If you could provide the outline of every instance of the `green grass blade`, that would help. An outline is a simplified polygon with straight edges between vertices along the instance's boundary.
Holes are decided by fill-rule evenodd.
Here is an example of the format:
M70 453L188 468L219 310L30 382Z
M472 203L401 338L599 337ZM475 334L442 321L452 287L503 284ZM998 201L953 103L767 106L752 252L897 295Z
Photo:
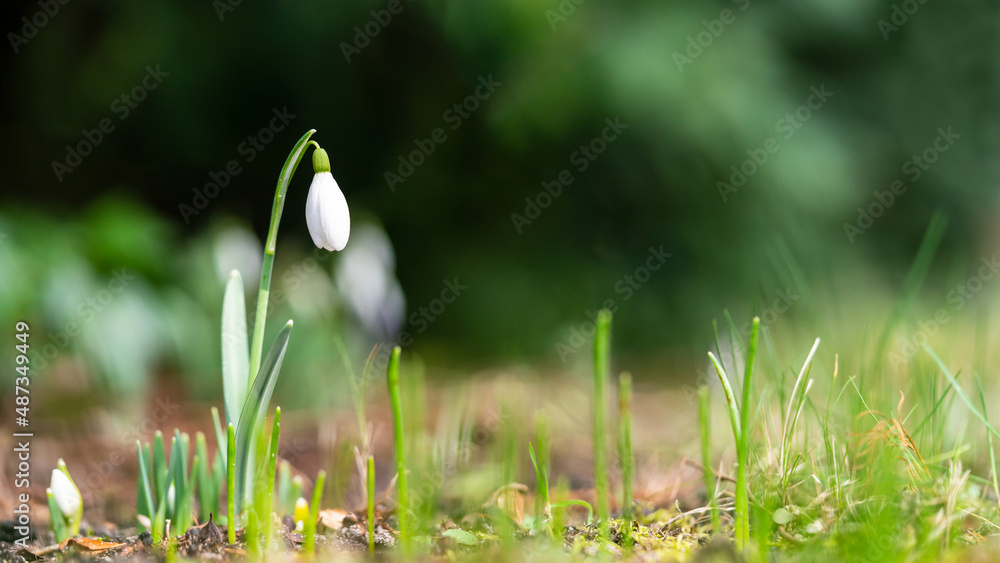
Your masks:
M605 439L606 437L605 394L610 366L610 337L612 316L609 310L601 310L597 317L594 350L594 382L593 409L593 432L594 470L597 514L602 538L606 536L609 515L608 480Z
M535 521L537 522L544 518L551 516L551 505L549 497L548 472L543 460L540 460L536 454L533 445L529 441L529 455L535 471L536 477L537 494L541 505L541 512L536 514ZM552 535L552 521L550 520L545 523L545 529Z
M401 351L400 347L396 346L392 350L387 371L388 386L393 417L394 443L397 466L397 480L398 502L397 515L399 522L400 540L403 546L404 554L408 556L410 545L409 509L405 449L405 441L402 406L399 381L399 359Z
M179 530L186 531L192 523L192 517L194 506L195 487L193 486L194 476L200 469L202 464L200 456L196 455L192 458L191 467L191 482L186 490L186 493L179 502L181 507L178 511Z
M292 515L294 512L294 506L298 496L292 497L292 481L290 464L286 460L282 460L278 466L278 474L277 495L280 515Z
M753 317L751 333L747 354L744 378L741 417L740 427L741 431L737 453L738 458L735 499L735 514L737 535L736 539L737 549L742 552L749 546L749 526L750 522L748 468L749 463L750 433L749 416L750 418L754 365L758 340L760 321L758 317Z
M716 481L712 471L711 446L711 421L710 390L707 385L701 385L698 392L699 400L699 420L703 473L708 503L711 508L712 526L713 532L718 533L721 529L721 518L717 507L716 488Z
M972 414L982 422L990 434L1000 438L1000 433L991 426L985 415L978 410L947 367L928 344L925 342L922 346L924 350L928 353L937 364L954 389L959 398L964 402Z
M281 411L280 407L276 407L270 441L265 479L266 494L265 499L265 507L263 511L263 517L265 529L265 546L270 546L273 504L277 454L279 444Z
M992 434L987 433L988 446L992 479L992 486L1000 504L1000 484L998 480L996 460ZM988 423L988 412L985 397L985 393L980 376L976 373L976 380L980 401L980 407L984 413L984 418Z
M708 355L717 373L725 395L731 425L734 436L734 440L737 446L741 443L741 430L739 410L733 390L728 377L723 366L713 353L709 351Z
M203 522L207 521L210 514L218 514L218 490L211 474L206 437L202 432L196 432L196 456L203 461L196 471L192 469L192 477L196 479L199 503L199 519Z
M242 279L238 271L233 270L226 286L223 302L221 332L222 372L226 419L238 429L240 415L247 398L250 374L247 334L247 319L244 289Z
M374 534L375 512L375 469L373 456L369 455L367 459L366 484L367 508L368 553L374 553Z
M139 495L137 503L139 507L136 514L141 514L147 516L151 522L155 514L155 505L153 499L147 467L147 462L143 453L143 448L139 440L136 440L137 453L139 465Z
M310 557L315 551L315 535L326 476L326 471L320 470L317 477L312 497L309 516L304 525L304 529L303 533L304 537L303 552Z
M625 534L624 545L630 549L633 542L632 530L633 518L633 469L632 436L632 375L626 372L620 375L619 382L619 449L620 463L622 470L622 517L625 521Z
M152 484L154 488L153 494L158 498L165 492L167 484L169 471L165 449L163 433L157 429L154 435L154 439L152 447L152 467L153 479Z

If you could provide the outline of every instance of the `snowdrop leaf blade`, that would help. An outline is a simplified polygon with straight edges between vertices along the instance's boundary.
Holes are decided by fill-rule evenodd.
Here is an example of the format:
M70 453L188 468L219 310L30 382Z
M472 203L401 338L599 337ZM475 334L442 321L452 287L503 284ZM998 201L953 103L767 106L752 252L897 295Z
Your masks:
M241 511L247 484L247 467L254 437L262 423L276 383L288 344L293 322L289 321L281 331L258 372L239 418L240 423L236 431L236 486L235 497L237 514Z
M221 338L222 354L222 367L226 420L238 427L240 414L246 401L249 382L249 354L245 297L242 279L238 271L234 270L230 276L225 291L223 304Z

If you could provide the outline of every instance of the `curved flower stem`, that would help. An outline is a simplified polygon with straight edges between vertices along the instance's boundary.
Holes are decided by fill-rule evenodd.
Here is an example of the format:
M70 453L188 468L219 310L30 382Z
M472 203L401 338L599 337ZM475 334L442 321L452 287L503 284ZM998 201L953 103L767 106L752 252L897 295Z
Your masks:
M268 234L265 245L258 298L251 344L249 383L246 389L251 389L259 369L266 321L270 282L274 258L278 228L289 183L305 153L311 136L315 133L315 129L310 129L295 145L289 155L280 173L277 185Z

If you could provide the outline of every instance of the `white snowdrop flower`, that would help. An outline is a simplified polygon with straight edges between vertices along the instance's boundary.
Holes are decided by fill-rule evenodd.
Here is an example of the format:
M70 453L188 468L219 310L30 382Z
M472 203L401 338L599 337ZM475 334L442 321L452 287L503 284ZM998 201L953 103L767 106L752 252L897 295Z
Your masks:
M340 251L346 247L350 233L350 214L346 200L331 172L327 151L318 147L313 153L313 166L315 174L308 193L306 205L306 221L311 238L317 247L333 251Z
M81 508L82 500L80 493L64 472L58 469L53 469L49 489L50 489L62 514L68 519L73 518Z
M350 248L346 249L337 262L335 274L337 286L347 305L368 333L384 339L395 337L405 318L406 306L404 294L395 275L395 254L390 240L378 226L370 224L362 224L357 230Z

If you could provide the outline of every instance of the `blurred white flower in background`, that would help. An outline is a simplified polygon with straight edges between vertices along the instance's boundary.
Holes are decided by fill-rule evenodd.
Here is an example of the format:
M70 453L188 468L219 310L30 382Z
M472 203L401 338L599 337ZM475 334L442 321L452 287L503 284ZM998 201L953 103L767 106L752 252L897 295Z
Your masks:
M260 278L263 255L263 246L259 238L247 228L239 226L229 226L222 229L215 238L213 245L213 250L216 272L220 281L223 285L228 281L230 274L234 269L239 271L245 280L256 280Z
M382 229L372 224L363 224L355 229L350 245L341 253L335 269L335 283L347 307L358 320L367 332L383 340L393 340L401 328L406 312L405 298L401 287L395 276L395 256L391 242Z

